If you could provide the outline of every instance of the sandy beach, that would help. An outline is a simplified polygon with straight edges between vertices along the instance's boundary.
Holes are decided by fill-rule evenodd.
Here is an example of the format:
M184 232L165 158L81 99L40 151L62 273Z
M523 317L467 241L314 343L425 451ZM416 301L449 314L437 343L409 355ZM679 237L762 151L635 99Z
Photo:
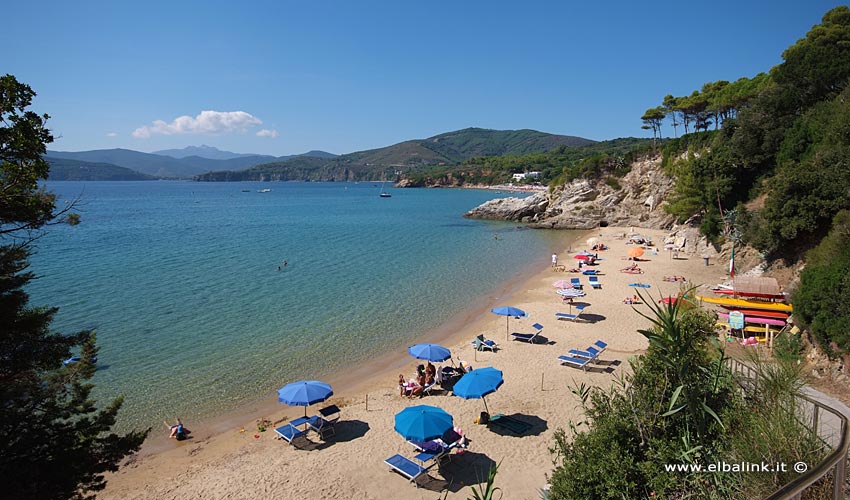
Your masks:
M684 276L695 285L719 283L726 278L727 263L711 262L709 266L689 247L674 260L669 252L647 250L638 264L645 274L627 274L619 271L629 265L627 239L619 239L629 228L606 228L590 231L558 253L560 263L576 268L575 252L585 249L585 239L594 235L610 247L599 253L600 289L591 289L586 275L556 271L547 263L510 291L509 298L491 301L483 297L480 309L459 319L446 338L422 337L421 342L439 342L451 349L455 363L462 359L476 368L492 366L504 372L504 385L486 398L491 414L506 413L533 426L521 437L472 423L485 407L480 399L467 400L440 392L415 400L400 397L397 386L398 373L411 377L419 361L396 352L348 374L357 384L348 383L327 402L307 408L310 414L332 402L343 408L335 436L325 441L310 433L311 444L299 450L276 438L274 431L258 432L254 419L231 418L232 426L209 435L196 432L193 439L181 442L162 440L165 429L154 429L153 443L145 448L158 450L141 454L115 474L99 497L107 499L250 499L265 498L288 499L361 498L436 499L448 491L448 498L467 498L471 493L468 486L485 478L489 467L501 463L496 482L506 498L536 499L553 466L550 452L554 431L582 418L570 389L580 383L606 387L628 370L628 358L645 350L648 342L636 331L649 323L622 300L636 294L630 283L647 283L653 299L678 293L681 283L664 281L664 276ZM413 448L393 430L394 415L409 405L429 404L446 410L471 441L469 449L441 467L433 467L417 488L385 465L383 460L397 453L413 458ZM580 276L587 296L576 299L574 305L589 304L577 322L556 319L555 312L570 312L572 307L556 294L553 282ZM584 349L598 339L609 344L599 363L590 372L560 365L556 358L572 349ZM506 339L506 319L486 311L506 304L528 311L529 317L509 320L509 332L532 333L535 322L541 324L546 343L530 344ZM501 346L497 352L475 352L469 342L481 333ZM281 407L267 417L274 421L303 414L303 408ZM634 229L662 247L666 231Z

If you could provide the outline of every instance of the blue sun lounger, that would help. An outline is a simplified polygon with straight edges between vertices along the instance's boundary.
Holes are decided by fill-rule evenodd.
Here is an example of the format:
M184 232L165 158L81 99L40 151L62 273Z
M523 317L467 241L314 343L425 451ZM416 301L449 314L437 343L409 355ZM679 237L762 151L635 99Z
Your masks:
M578 321L581 315L586 308L590 306L586 305L577 305L576 308L579 311L575 314L567 313L555 313L556 319L562 319L574 321Z
M292 423L288 423L284 425L276 428L273 430L278 434L280 438L284 440L289 444L298 447L294 442L297 439L306 439L306 432L299 429ZM307 422L300 422L303 424Z
M601 353L600 350L590 345L585 351L574 349L570 350L569 354L578 358L586 359L589 361L597 361L598 357Z
M534 334L524 333L513 333L511 334L514 340L518 340L531 343L535 343L537 337L543 329L543 325L536 323L531 326L536 330Z
M427 469L419 465L407 458L399 454L397 454L383 461L394 470L408 479L418 487L416 479L422 475L427 473Z
M582 289L582 285L580 279L580 278L575 277L577 278L571 278L570 281L574 289L580 290Z
M582 370L586 371L586 367L590 360L584 359L575 358L564 355L557 357L562 365L567 365L582 369Z
M589 276L588 279L589 282L594 289L601 289L601 284L596 276Z

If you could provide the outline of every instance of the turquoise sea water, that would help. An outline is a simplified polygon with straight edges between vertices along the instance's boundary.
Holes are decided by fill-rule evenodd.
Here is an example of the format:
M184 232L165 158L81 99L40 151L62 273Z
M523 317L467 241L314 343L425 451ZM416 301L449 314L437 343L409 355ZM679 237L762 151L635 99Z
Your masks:
M294 380L317 377L384 352L403 349L484 294L526 271L529 263L548 258L563 236L549 231L518 230L514 224L462 219L462 213L499 194L474 190L392 189L393 198L381 199L374 184L310 183L53 182L47 187L61 196L59 205L80 195L81 225L52 227L38 243L31 268L39 277L29 288L32 304L60 306L54 326L62 332L96 327L100 349L96 396L103 401L123 392L122 427L154 425L174 415L210 417L266 395ZM289 266L277 271L285 258Z

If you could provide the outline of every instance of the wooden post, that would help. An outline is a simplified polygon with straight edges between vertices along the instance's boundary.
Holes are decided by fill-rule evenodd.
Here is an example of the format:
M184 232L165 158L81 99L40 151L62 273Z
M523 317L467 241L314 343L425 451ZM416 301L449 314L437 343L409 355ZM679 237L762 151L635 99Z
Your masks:
M366 398L365 402L366 406L366 411L368 411L368 393L366 393Z

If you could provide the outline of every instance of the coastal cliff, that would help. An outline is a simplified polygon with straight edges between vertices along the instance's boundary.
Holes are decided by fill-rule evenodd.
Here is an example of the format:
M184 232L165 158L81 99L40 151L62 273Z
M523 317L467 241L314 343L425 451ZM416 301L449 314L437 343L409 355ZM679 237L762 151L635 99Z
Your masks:
M532 227L562 229L589 229L608 226L636 226L664 229L672 227L675 218L664 211L663 206L673 187L674 181L662 171L660 155L635 161L626 175L615 181L578 179L545 193L538 193L526 198L506 198L491 200L468 212L465 217L523 222Z

